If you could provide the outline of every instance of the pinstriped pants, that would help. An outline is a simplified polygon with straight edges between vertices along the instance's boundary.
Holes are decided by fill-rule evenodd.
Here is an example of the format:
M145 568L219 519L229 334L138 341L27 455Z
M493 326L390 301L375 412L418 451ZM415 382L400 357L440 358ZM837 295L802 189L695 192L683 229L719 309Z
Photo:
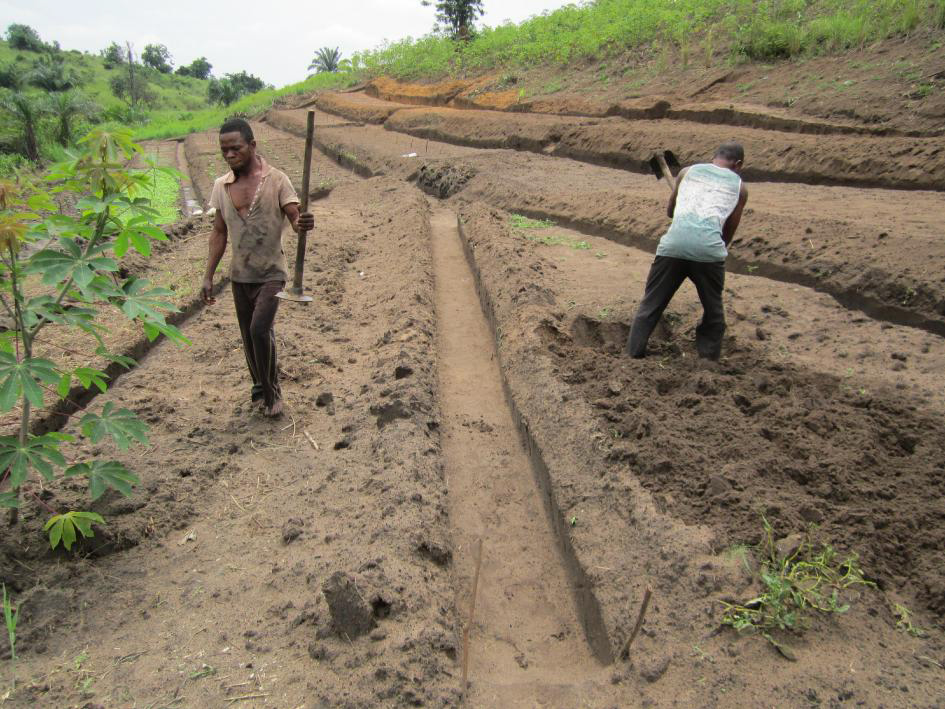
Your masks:
M253 383L251 397L254 402L262 399L267 407L272 406L275 401L282 398L278 380L278 369L273 324L278 309L279 299L275 295L284 288L284 281L270 281L263 283L231 283L237 317L241 334L244 352Z

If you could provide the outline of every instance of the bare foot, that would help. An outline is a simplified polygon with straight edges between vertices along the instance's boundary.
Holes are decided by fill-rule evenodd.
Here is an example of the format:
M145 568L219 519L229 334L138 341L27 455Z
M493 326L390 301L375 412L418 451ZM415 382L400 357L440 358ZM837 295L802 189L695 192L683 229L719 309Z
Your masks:
M271 407L264 407L263 412L265 416L274 418L282 415L284 407L283 403L281 399L277 399Z

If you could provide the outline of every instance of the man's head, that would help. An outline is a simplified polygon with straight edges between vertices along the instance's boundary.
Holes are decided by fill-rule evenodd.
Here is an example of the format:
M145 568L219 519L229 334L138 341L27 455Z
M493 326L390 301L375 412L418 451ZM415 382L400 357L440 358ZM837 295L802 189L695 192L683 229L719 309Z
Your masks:
M744 147L739 143L733 141L724 143L717 149L712 162L718 166L730 169L737 173L741 171L744 159Z
M248 122L240 118L233 118L228 120L221 126L219 139L222 155L231 169L237 171L249 166L255 155L256 144L252 130Z

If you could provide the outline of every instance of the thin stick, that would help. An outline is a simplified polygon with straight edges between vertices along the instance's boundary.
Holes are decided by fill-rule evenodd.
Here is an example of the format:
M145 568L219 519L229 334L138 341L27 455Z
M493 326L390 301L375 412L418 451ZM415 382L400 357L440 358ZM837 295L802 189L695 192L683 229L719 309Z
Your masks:
M269 694L261 693L256 694L250 694L231 698L224 700L228 703L233 703L246 700L260 698L265 698L269 696Z
M476 563L468 621L463 634L463 664L462 689L465 700L467 698L468 690L468 672L469 640L470 630L473 623L481 567L483 543L481 537L477 543Z
M646 589L638 616L634 628L621 653L621 657L625 658L629 656L629 651L630 647L640 630L642 626L645 614L651 597L651 593L650 589Z
M306 438L316 451L319 451L320 449L317 443L308 431L303 429L303 432Z

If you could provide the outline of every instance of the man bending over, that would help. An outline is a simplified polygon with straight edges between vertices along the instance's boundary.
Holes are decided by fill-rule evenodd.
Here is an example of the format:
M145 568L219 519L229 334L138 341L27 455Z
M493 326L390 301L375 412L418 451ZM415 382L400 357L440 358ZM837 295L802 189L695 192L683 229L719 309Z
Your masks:
M287 176L271 166L256 153L256 144L250 125L243 119L230 119L222 125L219 138L222 154L231 171L215 180L209 205L216 210L209 245L209 258L202 286L202 297L207 304L213 304L213 276L230 240L233 244L230 278L246 361L252 378L251 400L261 405L265 415L275 417L282 413L283 405L279 383L273 324L280 300L276 296L284 287L288 274L282 243L283 220L287 217L294 231L312 229L315 218L309 213L300 214L298 197Z
M727 249L738 227L748 195L740 176L744 158L743 146L731 141L719 147L711 163L696 164L681 170L666 211L673 223L660 241L647 279L644 295L636 313L626 346L627 353L634 358L644 357L648 340L668 303L686 278L693 282L704 310L702 321L696 329L696 346L700 357L715 360L719 359L725 326L722 299Z

